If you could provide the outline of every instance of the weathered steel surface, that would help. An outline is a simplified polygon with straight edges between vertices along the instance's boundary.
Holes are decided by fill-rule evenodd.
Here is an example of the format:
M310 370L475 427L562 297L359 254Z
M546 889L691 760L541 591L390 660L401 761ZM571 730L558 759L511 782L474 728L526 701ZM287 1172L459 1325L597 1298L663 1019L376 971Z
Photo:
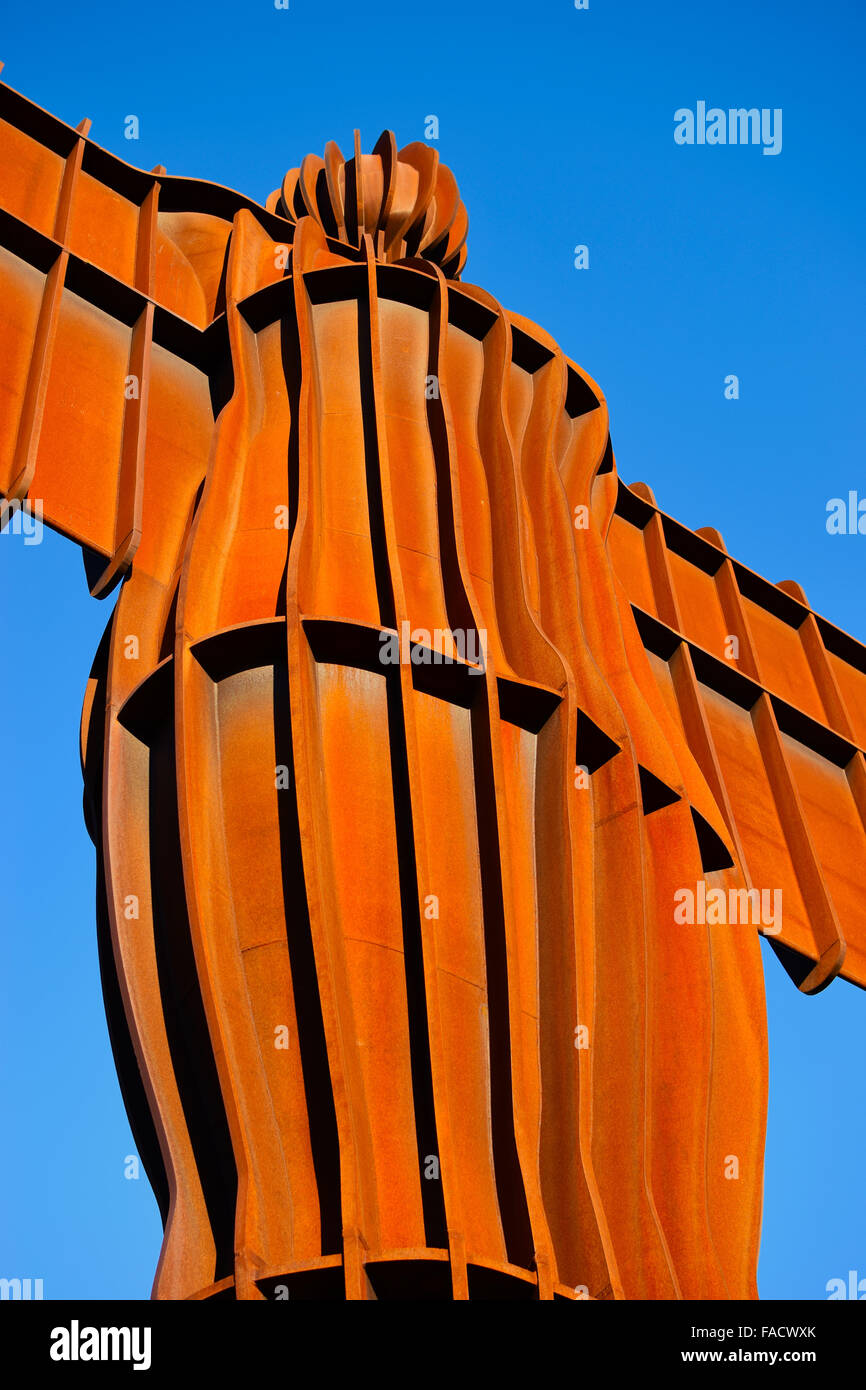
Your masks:
M618 480L602 391L541 329L460 280L468 221L453 178L429 147L381 138L373 155L308 157L263 207L218 186L136 170L0 86L0 496L41 500L46 520L84 546L94 595L125 579L89 681L81 730L87 817L98 852L100 945L108 1023L130 1119L167 1225L154 1296L262 1298L284 1283L293 1297L755 1297L767 1080L764 989L756 925L677 924L674 895L685 887L783 889L784 917L773 941L802 989L821 989L838 973L866 985L866 933L852 869L866 849L866 650L812 613L796 585L771 585L729 558L716 532L691 533L659 512L647 488Z

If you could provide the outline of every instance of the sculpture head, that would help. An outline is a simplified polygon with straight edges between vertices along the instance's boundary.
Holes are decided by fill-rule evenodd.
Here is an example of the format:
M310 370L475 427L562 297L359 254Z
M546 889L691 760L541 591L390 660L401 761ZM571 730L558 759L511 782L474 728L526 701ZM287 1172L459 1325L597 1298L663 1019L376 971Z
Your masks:
M298 168L288 171L281 186L268 199L268 208L294 223L310 215L329 237L358 248L365 234L372 237L377 259L388 263L415 255L439 265L447 279L458 279L465 263L468 216L451 170L440 162L437 151L423 142L413 142L398 151L393 131L384 131L371 154L361 154L359 131L355 131L354 156L347 161L334 141L327 144L323 158L310 153Z

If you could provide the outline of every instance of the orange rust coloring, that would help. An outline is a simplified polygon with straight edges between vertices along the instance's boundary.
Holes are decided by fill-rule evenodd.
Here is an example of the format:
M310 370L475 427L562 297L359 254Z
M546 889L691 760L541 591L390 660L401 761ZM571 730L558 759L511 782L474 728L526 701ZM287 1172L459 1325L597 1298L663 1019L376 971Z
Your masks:
M91 592L121 591L89 680L81 733L87 814L98 857L100 947L112 1044L133 1131L166 1221L155 1298L268 1297L481 1299L756 1297L768 1052L759 935L767 934L801 989L814 993L838 974L866 985L866 931L848 865L866 850L866 651L813 612L795 584L772 585L730 558L715 531L691 532L660 512L648 488L618 479L602 390L544 331L461 279L468 220L453 177L429 147L382 136L371 155L308 157L263 207L218 185L135 169L0 85L0 497L40 503L45 520L83 546ZM763 893L781 893L782 913L755 917Z

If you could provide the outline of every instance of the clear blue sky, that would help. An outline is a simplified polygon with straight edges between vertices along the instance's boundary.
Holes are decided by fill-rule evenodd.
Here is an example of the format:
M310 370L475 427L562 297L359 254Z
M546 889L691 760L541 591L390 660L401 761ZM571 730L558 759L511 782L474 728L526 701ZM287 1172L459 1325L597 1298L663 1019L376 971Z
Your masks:
M45 1L6 13L0 43L8 83L73 125L90 115L93 139L136 164L220 181L263 201L289 168L334 137L346 152L357 124L368 150L383 127L392 126L400 143L423 138L425 116L439 116L441 157L455 170L470 216L468 279L546 328L600 382L609 399L619 472L651 483L662 506L691 526L717 525L733 554L773 579L798 578L816 608L863 640L866 536L827 536L825 503L855 488L865 497L862 83L866 10L861 0L731 0L720 6L685 0L592 0L586 12L566 0L440 0L435 7L295 0L282 12L269 0L71 5ZM0 1111L5 1135L0 1210L0 1275L44 1278L46 1297L147 1297L161 1239L157 1209L145 1180L124 1180L124 1156L134 1151L114 1075L99 991L94 922L93 852L82 822L77 736L84 682L109 609L88 598L79 553L53 535L39 548L0 536L0 696L4 789L0 805L4 963L0 988ZM821 1299L828 1279L866 1270L864 994L840 982L816 1000L800 997L769 952L766 961L771 1049L771 1099L760 1289L764 1297ZM673 112L701 101L715 107L783 108L783 149L775 158L754 147L677 147ZM577 243L590 246L590 270L572 268ZM129 113L141 120L138 143L122 138ZM741 399L724 400L724 378L740 377Z

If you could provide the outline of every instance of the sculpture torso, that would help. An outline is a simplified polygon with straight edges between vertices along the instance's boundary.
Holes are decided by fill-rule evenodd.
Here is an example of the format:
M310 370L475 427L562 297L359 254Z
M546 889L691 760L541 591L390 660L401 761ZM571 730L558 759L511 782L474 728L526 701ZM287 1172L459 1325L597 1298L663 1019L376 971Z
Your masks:
M0 87L22 127L10 145L30 177L2 184L5 376L16 417L0 420L0 491L8 498L42 497L48 521L86 546L92 593L125 578L87 689L82 732L88 822L98 851L100 956L112 1044L135 1137L167 1222L155 1296L428 1297L753 1297L767 1078L760 949L754 928L677 926L673 894L685 885L742 882L727 824L691 751L703 737L686 647L672 659L676 699L657 685L607 547L618 486L602 392L543 331L461 282L467 221L453 178L424 144L397 151L393 135L346 163L334 145L290 173L265 210L224 188L132 169Z
M760 1208L765 1039L752 1020L762 989L757 937L745 927L723 939L671 922L674 890L704 876L692 808L730 845L709 790L657 689L603 547L617 488L603 397L543 333L418 256L389 263L381 229L339 254L309 211L295 230L290 262L275 275L281 249L247 213L237 215L227 264L226 299L232 380L194 515L176 512L163 592L137 562L122 592L88 707L90 762L110 704L104 775L89 778L94 806L101 800L107 911L124 1004L154 1129L127 1064L127 1096L152 1173L171 1199L157 1295L189 1297L232 1277L239 1298L281 1285L358 1298L416 1289L432 1296L752 1296ZM724 1178L730 1154L741 1164L738 1182ZM322 169L307 170L305 188L321 188Z

